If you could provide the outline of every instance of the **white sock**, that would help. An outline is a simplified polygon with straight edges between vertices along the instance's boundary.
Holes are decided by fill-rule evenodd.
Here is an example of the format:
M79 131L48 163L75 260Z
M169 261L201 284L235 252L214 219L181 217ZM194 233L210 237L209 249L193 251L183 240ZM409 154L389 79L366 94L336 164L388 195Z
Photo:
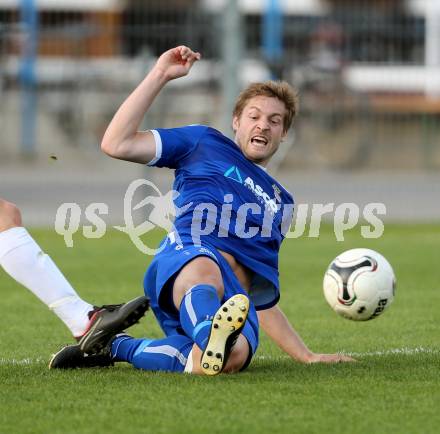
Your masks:
M74 336L81 336L87 327L89 319L87 313L93 309L92 305L82 300L48 255L45 254L24 227L15 227L0 233L0 264L9 275L32 292L56 314L66 325Z

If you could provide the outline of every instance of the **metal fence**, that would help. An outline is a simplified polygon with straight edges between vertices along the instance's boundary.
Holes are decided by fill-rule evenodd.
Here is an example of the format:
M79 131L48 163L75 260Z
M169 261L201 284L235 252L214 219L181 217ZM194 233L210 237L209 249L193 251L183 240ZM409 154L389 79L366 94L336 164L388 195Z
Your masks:
M86 152L97 150L105 127L121 101L142 78L162 51L179 44L187 44L203 53L203 59L188 78L171 83L160 96L145 122L145 127L178 125L188 123L208 123L230 134L230 108L237 90L252 81L279 78L287 80L297 87L301 102L301 112L294 129L275 163L284 167L372 168L438 168L440 164L440 7L437 0L259 0L58 0L0 0L0 162L18 158L22 155L36 156L67 151Z

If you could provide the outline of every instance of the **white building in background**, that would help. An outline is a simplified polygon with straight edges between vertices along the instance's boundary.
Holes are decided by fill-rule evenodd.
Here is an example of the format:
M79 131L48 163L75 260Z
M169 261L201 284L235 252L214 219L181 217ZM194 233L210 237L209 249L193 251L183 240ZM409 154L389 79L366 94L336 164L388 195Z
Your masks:
M425 47L425 65L382 65L362 63L348 65L345 72L345 80L352 89L375 92L390 91L395 92L422 93L431 98L440 98L440 0L406 0L407 9L409 13L421 18L425 17L426 38ZM128 3L126 0L34 0L38 9L54 13L66 11L84 13L88 23L94 23L97 29L104 26L115 30L76 37L66 34L53 35L49 31L49 36L43 35L40 41L40 54L49 56L70 55L78 52L78 43L87 57L110 57L119 55L118 27L120 23L120 15ZM278 0L284 14L291 15L298 15L315 17L326 14L328 3L322 0ZM246 14L256 14L263 13L269 0L236 0L242 12ZM203 8L211 12L221 12L228 0L199 0ZM0 11L20 8L21 0L0 0Z
M102 10L120 10L124 8L126 4L126 0L35 0L36 4L39 9L62 10ZM319 0L280 0L283 11L288 14L319 15L326 12L326 8L323 1ZM241 9L247 13L253 13L263 11L268 0L237 0ZM419 15L424 15L427 7L429 3L438 3L438 0L406 0L409 12ZM201 0L201 4L207 9L213 11L221 11L227 0ZM20 0L0 0L0 9L18 8L20 5Z
M326 4L321 0L279 0L281 6L285 14L312 15L321 15L327 12ZM237 0L240 7L245 13L254 13L263 11L268 2L267 0ZM406 0L408 11L416 15L424 15L427 7L429 3L438 3L438 0ZM217 11L221 10L228 0L202 0L202 2L208 10Z

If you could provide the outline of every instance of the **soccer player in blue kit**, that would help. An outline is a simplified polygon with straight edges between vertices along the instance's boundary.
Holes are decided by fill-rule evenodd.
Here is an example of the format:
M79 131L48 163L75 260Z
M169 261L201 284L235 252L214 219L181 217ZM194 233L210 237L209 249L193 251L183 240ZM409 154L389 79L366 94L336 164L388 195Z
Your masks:
M216 375L221 372L232 373L246 369L257 349L260 326L279 347L295 360L306 363L352 361L351 357L340 354L320 354L312 352L303 342L279 307L278 253L283 237L282 228L288 209L292 210L293 200L290 194L266 172L265 167L287 134L297 110L297 100L293 89L285 82L268 82L252 84L239 95L232 118L235 141L229 139L216 130L200 124L176 128L139 131L141 121L161 90L169 81L186 75L201 56L186 46L180 46L163 53L147 76L120 107L108 127L102 142L102 150L112 157L152 166L175 169L174 189L180 193L174 202L178 211L173 230L163 241L145 276L144 287L156 317L166 335L163 339L136 339L124 334L113 335L92 330L80 342L81 356L67 346L54 356L50 367L82 367L81 358L108 357L108 361L125 361L140 369Z

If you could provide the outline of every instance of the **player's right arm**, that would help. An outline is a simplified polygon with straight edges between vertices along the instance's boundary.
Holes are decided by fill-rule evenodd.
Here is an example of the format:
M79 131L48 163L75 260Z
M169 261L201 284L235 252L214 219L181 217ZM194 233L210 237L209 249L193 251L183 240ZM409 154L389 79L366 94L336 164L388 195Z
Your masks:
M326 354L314 353L308 348L299 335L292 326L278 305L276 305L271 308L264 310L257 311L260 325L265 332L278 346L292 358L303 363L315 363L319 362L324 363L349 362L356 361L349 356L341 354Z
M156 143L152 131L141 132L139 128L143 118L161 90L169 81L187 75L194 63L201 58L200 54L185 46L180 46L167 51L160 56L155 65L145 78L123 103L115 114L104 135L101 145L102 151L114 158L145 164L149 162L156 156Z

